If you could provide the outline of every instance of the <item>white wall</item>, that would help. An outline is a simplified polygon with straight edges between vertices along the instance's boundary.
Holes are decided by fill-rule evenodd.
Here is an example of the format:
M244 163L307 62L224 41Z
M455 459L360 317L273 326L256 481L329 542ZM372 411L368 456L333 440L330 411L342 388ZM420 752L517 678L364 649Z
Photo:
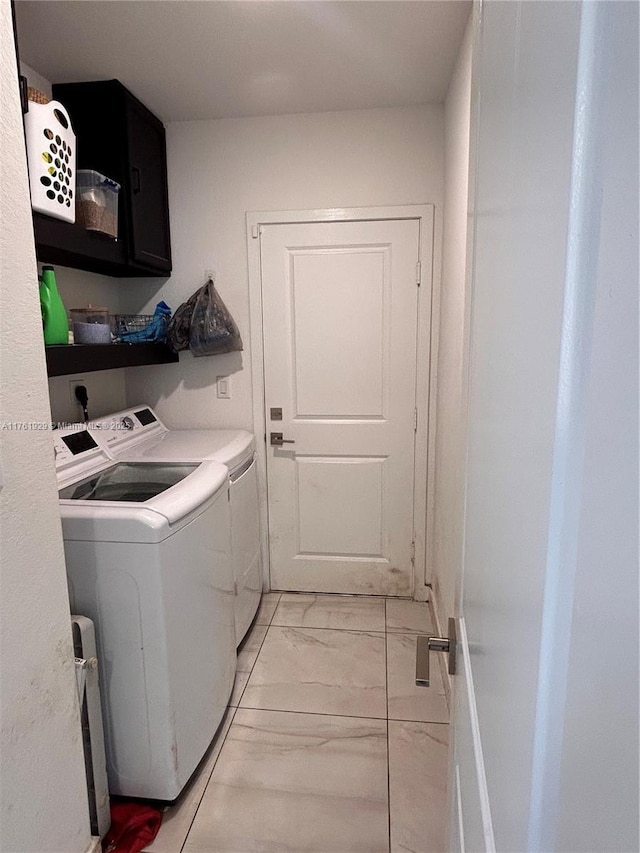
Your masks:
M120 285L120 279L56 265L55 266L56 281L61 296L67 311L73 308L81 308L89 305L107 307L112 314L120 311L121 293L124 287Z
M431 578L440 629L446 626L447 618L454 615L455 580L462 563L465 470L466 466L466 384L463 374L467 341L469 296L466 285L466 263L469 175L469 150L472 46L472 21L470 17L445 101L445 179L442 274L437 370L436 445L433 543L431 549L433 565Z
M10 5L4 2L0 4L0 308L0 452L1 477L0 506L1 587L0 610L1 638L1 684L0 847L4 853L80 853L91 845L66 579L51 439L49 430L18 431L4 428L10 422L48 423L49 417L45 364L23 134L16 76Z
M84 384L88 394L88 412L91 419L122 410L126 406L125 383L125 369L114 369L95 372L74 373L49 379L49 389L51 413L51 419L54 424L71 423L80 423L83 419L83 409L72 394L71 383Z
M20 70L22 75L26 77L28 86L36 89L50 98L52 98L52 83L34 69L22 61L20 63Z
M432 202L436 207L436 247L440 244L443 183L443 106L420 107L173 123L167 129L170 207L174 270L171 278L162 288L158 282L132 282L122 296L130 311L150 310L161 297L174 309L202 284L204 269L215 268L220 293L239 325L245 346L245 352L197 359L183 353L180 364L127 370L127 395L129 403L150 402L169 425L176 427L236 426L252 429L252 409L249 340L249 307L245 215L247 211L349 207ZM232 375L232 400L217 400L214 386L216 375ZM436 277L439 273L439 257L436 257Z

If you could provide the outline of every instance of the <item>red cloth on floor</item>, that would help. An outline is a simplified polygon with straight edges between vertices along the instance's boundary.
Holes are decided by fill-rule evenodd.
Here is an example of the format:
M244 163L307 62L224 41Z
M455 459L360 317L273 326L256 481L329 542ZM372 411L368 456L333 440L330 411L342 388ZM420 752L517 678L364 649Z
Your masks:
M162 821L162 811L149 805L131 801L111 802L111 826L102 843L104 853L139 853L156 837Z

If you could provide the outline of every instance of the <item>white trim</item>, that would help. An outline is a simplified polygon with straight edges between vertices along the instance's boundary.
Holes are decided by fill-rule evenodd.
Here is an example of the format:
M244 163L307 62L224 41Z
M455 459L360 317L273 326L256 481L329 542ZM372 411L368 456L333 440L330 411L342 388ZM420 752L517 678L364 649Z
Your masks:
M456 764L455 771L455 786L456 818L458 849L461 853L466 853L465 839L463 817L462 795L461 792L459 766Z
M438 653L437 658L440 668L448 707L450 715L450 723L452 720L452 682L453 676L449 675L447 655L443 653ZM428 604L432 618L435 635L441 637L446 635L443 632L443 627L439 619L439 594L436 587L429 588L429 595Z
M250 308L249 315L251 355L253 430L255 436L260 518L260 536L263 571L263 588L267 591L271 589L270 578L270 557L268 544L268 502L266 464L266 434L264 380L264 354L262 318L261 267L259 230L259 219L256 214L247 213L247 240ZM258 230L258 240L252 237L253 228Z
M435 564L435 493L437 402L437 378L440 322L441 284L440 278L436 283L435 250L432 254L432 264L429 273L432 281L430 305L430 322L429 351L423 363L428 365L428 381L424 383L427 396L426 402L427 412L427 433L425 450L427 462L425 474L426 483L425 494L425 537L423 579L426 600L430 597L430 589L434 575L433 568ZM435 220L434 222L433 239L435 243ZM420 592L418 583L415 591Z
M458 664L464 668L464 676L469 712L469 720L474 753L477 787L481 811L484 839L484 853L495 853L496 849L492 823L489 795L487 785L480 731L469 650L465 619L461 617L458 621L459 632L458 641Z
M432 537L433 477L428 474L434 470L435 434L435 387L431 391L431 383L435 385L438 317L434 315L439 302L439 288L434 283L435 229L435 209L433 204L282 211L247 212L246 220L249 284L253 417L253 427L256 438L261 519L261 543L265 573L265 588L270 590L270 575L267 514L268 505L265 437L264 352L262 318L260 239L252 237L263 225L341 221L419 220L419 259L422 264L422 281L418 291L418 325L416 385L416 404L418 412L418 427L415 438L414 499L415 564L413 582L413 597L428 600L426 564L427 543ZM431 263L426 265L425 260L431 252ZM436 334L435 346L431 339Z
M431 580L431 559L427 560L432 549L434 476L435 466L435 415L437 355L437 339L439 296L440 288L435 283L434 269L435 257L435 210L433 205L423 205L420 220L420 258L422 265L422 283L420 289L418 309L418 331L416 360L416 405L418 412L418 428L416 432L414 480L414 534L416 543L413 597L419 600L428 600L431 591L428 585ZM431 262L427 265L424 260L431 249Z
M85 853L101 853L102 848L101 843L101 838L98 836L92 836L92 840L90 844Z

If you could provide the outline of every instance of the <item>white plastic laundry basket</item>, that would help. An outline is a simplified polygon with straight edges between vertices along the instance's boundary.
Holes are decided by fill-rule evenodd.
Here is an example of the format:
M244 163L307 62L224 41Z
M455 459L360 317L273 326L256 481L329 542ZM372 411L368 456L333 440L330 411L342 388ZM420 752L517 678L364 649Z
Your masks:
M70 222L75 222L75 166L76 140L67 111L60 102L52 101L46 104L29 102L29 109L25 116L25 124L32 208L38 212Z

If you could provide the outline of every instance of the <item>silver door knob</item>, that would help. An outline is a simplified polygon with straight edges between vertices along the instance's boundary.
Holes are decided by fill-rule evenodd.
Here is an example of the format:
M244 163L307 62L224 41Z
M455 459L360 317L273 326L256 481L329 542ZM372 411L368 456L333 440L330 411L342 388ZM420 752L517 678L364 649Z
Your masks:
M448 638L421 636L417 637L416 662L416 672L415 681L417 686L430 687L430 678L429 655L430 651L448 652L449 656L448 673L453 676L456 671L456 646L457 640L455 619L449 617L448 624Z
M295 443L295 440L288 440L283 438L283 433L279 432L270 432L270 442L271 446L279 447L286 443Z

